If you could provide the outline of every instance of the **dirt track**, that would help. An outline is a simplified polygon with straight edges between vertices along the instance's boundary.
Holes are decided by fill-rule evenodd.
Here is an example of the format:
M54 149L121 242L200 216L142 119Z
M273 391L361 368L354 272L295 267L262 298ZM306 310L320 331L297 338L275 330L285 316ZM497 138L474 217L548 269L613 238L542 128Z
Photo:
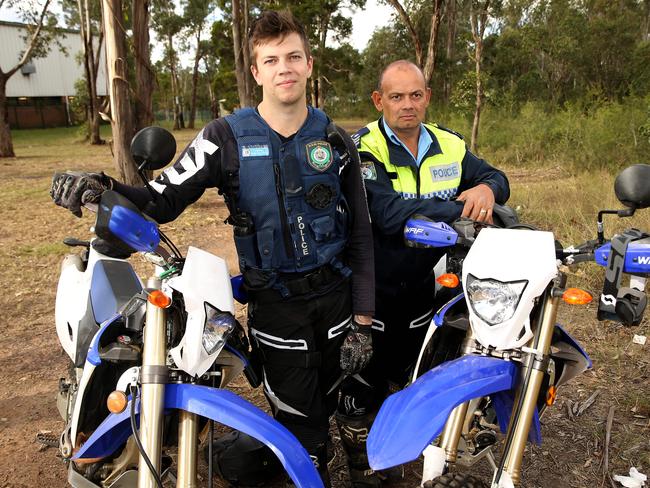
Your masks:
M58 380L64 373L66 361L56 338L53 306L61 258L68 251L60 242L66 236L88 238L91 216L77 219L51 203L47 192L51 175L55 170L72 169L102 170L111 167L108 147L90 148L80 144L72 147L66 140L43 146L16 146L19 158L0 161L0 207L2 226L0 233L0 276L5 292L0 299L4 315L0 344L0 366L4 379L0 387L0 487L65 487L65 467L54 449L41 450L34 439L38 431L49 431L58 434L63 425L53 402ZM563 309L561 314L569 329L583 344L594 360L594 369L560 392L560 400L543 420L544 445L530 449L524 465L524 487L589 487L612 486L603 471L605 421L610 406L616 407L609 450L609 473L625 474L632 465L648 475L650 470L650 355L647 348L631 344L632 330L596 323L594 306L576 310ZM222 223L227 213L212 191L165 230L182 250L192 244L226 257L232 267L235 262L229 229ZM601 391L594 404L574 421L568 418L566 402L583 402L597 390ZM410 478L399 486L414 486L418 483L416 467L406 467ZM240 385L236 390L262 405L261 395ZM335 487L341 486L345 468L339 463L335 468ZM647 314L645 321L634 333L650 335ZM522 198L521 190L513 180L513 203ZM183 132L180 139L187 141L191 133Z

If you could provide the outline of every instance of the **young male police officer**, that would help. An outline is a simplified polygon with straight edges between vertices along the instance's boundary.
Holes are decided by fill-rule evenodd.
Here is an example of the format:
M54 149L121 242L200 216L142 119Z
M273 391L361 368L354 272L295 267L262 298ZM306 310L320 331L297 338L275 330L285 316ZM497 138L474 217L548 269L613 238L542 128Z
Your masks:
M411 62L402 60L389 64L382 73L372 100L383 116L360 130L356 134L374 233L377 308L373 324L374 355L368 368L359 375L366 383L349 381L343 387L343 405L355 405L347 411L347 423L356 422L358 427L370 424L391 383L398 387L405 386L409 369L415 362L433 313L434 283L433 268L443 253L430 249L418 249L405 246L403 232L407 220L417 213L437 221L450 223L460 217L468 217L478 221L491 222L494 202L504 203L509 195L509 186L505 175L468 151L464 142L458 134L434 124L423 124L431 94L420 69ZM377 476L371 473L366 483L372 487L370 479Z
M250 333L259 346L263 360L263 385L276 419L285 425L308 450L327 485L326 445L329 419L336 408L341 372L354 373L367 363L372 353L370 327L374 306L374 284L371 228L358 161L353 158L346 164L328 141L326 129L330 121L324 113L306 105L306 85L313 63L304 29L289 12L264 12L253 24L248 37L253 61L251 71L264 96L257 108L246 108L206 125L173 165L151 183L156 193L153 199L145 188L132 188L98 174L66 174L55 176L52 192L55 202L80 214L79 205L110 187L124 195L160 223L171 221L212 186L224 194L230 211L239 263L250 298L248 308Z

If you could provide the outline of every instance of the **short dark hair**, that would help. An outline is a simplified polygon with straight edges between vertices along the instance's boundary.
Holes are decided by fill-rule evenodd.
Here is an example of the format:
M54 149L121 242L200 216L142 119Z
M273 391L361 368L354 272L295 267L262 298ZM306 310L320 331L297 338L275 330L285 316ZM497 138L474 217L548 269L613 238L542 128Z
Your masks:
M293 15L288 9L278 11L264 11L252 24L249 31L248 36L249 49L252 63L256 63L255 58L254 48L272 39L279 38L282 40L288 35L294 33L298 34L302 41L307 58L311 56L309 44L305 30L303 26Z

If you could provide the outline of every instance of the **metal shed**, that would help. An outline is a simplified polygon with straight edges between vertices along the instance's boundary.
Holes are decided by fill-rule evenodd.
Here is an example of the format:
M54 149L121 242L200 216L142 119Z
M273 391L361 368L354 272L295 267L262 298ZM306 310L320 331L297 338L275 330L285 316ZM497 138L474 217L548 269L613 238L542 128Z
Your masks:
M58 41L64 49L52 42L48 56L31 60L9 79L7 86L7 96L9 108L9 122L12 129L62 126L72 124L69 103L76 95L74 85L77 80L83 78L84 72L80 60L83 47L79 32L67 29L59 29ZM17 63L25 48L24 37L28 34L24 24L12 22L0 21L0 65L5 72ZM105 57L102 49L99 66L97 89L99 96L106 96L106 82Z

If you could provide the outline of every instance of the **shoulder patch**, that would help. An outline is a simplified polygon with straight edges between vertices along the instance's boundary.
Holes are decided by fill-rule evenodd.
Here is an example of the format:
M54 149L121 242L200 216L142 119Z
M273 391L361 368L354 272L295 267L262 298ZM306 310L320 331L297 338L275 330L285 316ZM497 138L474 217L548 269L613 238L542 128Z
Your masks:
M377 180L377 171L375 165L373 161L366 160L362 160L360 163L361 175L364 180Z
M366 127L364 126L352 135L351 137L355 145L356 145L358 149L360 145L360 138L365 135L369 133L371 131Z
M464 137L459 133L443 126L439 124L436 124L436 127L441 130L445 131L454 135L458 137L462 140L464 140Z

